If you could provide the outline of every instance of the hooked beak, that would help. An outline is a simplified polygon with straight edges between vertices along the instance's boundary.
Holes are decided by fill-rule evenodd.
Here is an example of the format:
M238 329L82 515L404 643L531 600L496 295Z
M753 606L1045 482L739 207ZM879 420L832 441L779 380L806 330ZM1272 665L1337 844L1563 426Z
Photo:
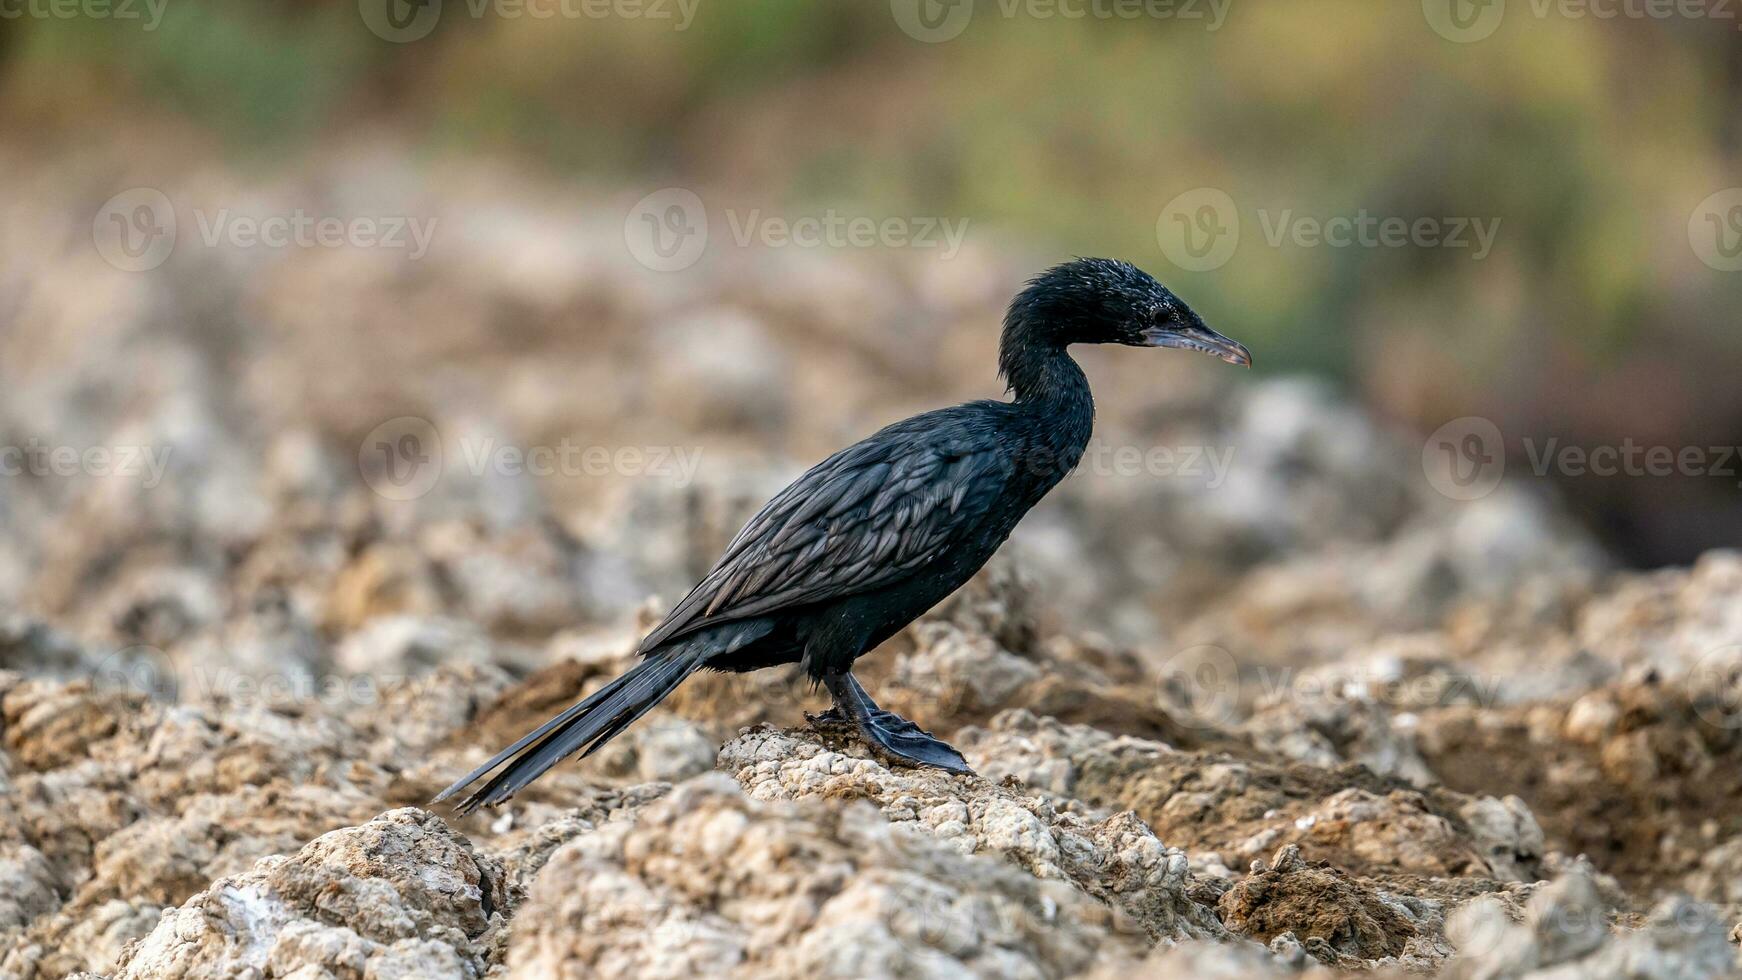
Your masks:
M1228 363L1252 367L1252 355L1244 345L1220 334L1206 326L1197 325L1184 327L1166 326L1153 327L1143 333L1146 346L1197 351L1214 356Z

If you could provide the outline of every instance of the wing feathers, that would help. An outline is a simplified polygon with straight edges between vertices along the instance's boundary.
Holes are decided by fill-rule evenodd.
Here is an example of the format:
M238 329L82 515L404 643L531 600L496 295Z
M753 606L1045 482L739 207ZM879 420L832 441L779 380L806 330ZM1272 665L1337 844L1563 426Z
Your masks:
M920 417L890 428L822 462L776 496L736 534L720 562L642 643L643 651L712 624L869 591L895 581L948 550L978 539L980 522L1010 486L1015 467L996 439L963 423Z

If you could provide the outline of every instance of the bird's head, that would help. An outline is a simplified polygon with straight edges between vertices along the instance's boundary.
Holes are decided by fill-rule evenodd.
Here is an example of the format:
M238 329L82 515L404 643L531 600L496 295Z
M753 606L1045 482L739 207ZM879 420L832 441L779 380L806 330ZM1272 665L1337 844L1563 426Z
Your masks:
M1036 276L1012 303L1006 319L1006 347L1019 340L1063 347L1075 343L1109 343L1199 351L1233 364L1251 366L1251 353L1245 346L1209 328L1193 310L1154 278L1126 261L1086 257L1062 264Z

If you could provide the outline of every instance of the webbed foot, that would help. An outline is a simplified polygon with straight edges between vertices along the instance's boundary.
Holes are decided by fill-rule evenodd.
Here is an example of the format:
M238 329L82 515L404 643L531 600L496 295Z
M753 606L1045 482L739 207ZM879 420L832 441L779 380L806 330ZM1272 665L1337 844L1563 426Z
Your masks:
M876 706L855 678L849 673L826 681L835 702L834 706L816 719L825 722L852 721L861 736L874 750L915 764L930 766L961 774L973 774L960 752L910 721Z

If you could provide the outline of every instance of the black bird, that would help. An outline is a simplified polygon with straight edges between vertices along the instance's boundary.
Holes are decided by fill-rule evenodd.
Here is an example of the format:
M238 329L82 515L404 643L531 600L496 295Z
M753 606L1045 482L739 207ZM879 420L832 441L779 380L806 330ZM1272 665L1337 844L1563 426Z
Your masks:
M460 811L501 803L577 749L588 755L644 714L699 668L740 672L797 662L834 699L829 718L851 722L875 752L956 772L969 772L962 754L910 722L878 708L850 671L854 662L964 584L1004 542L1022 516L1077 465L1090 438L1094 406L1086 377L1065 349L1079 342L1195 350L1250 367L1251 355L1244 346L1214 331L1168 289L1128 262L1081 258L1039 274L1010 304L1004 323L998 367L1015 400L971 402L901 420L818 464L765 505L732 540L716 566L640 644L641 663L515 743L435 797L443 801L502 765L508 765L460 804Z

